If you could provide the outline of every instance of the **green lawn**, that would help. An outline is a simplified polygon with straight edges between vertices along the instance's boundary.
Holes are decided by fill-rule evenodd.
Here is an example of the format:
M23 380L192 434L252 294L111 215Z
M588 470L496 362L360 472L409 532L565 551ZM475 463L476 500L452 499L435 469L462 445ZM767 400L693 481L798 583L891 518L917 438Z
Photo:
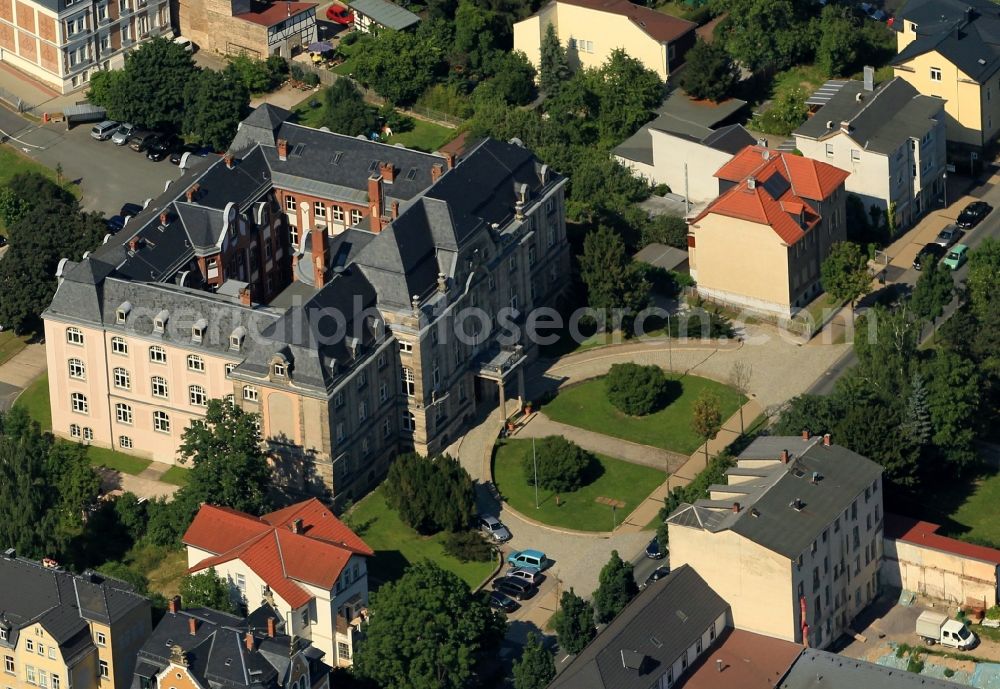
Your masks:
M189 480L189 469L179 466L171 466L159 479L164 482L179 486L184 486L188 484Z
M26 172L37 172L51 179L56 181L56 174L54 170L38 163L9 146L0 146L0 186L4 185L15 175ZM67 184L65 185L78 199L81 195L81 190L75 185ZM6 235L6 229L0 221L0 234Z
M607 435L684 454L692 454L703 442L691 428L692 407L696 398L705 390L713 391L720 400L723 419L728 419L746 399L734 390L720 383L691 375L677 377L668 375L668 379L680 386L679 394L663 409L644 417L630 417L617 410L607 399L603 377L590 380L563 390L550 402L544 406L543 412L553 420Z
M571 493L560 493L560 504L556 506L555 493L539 488L539 508L535 508L535 489L525 479L522 461L531 451L531 441L511 439L498 444L494 456L494 481L505 500L518 511L534 519L553 526L585 531L612 531L615 519L619 524L658 486L666 479L664 472L653 468L628 463L599 454L595 455L601 467L599 476L589 484ZM611 507L594 501L600 497L616 499L626 503L613 517Z
M1000 473L993 472L973 482L971 491L947 519L940 520L942 531L949 535L973 542L985 544L1000 548L1000 521L997 517L997 506L1000 502ZM926 518L933 521L939 521L930 515Z
M43 430L51 430L52 426L47 373L44 374L27 387L17 399L15 406L24 408L32 419L39 423ZM103 466L129 474L138 474L150 465L151 461L113 450L94 446L89 446L88 451L88 456L92 466Z
M25 336L17 336L11 330L0 332L0 364L4 363L22 350L26 345L28 338Z
M495 561L463 563L445 554L442 543L443 534L427 537L421 536L401 521L397 514L387 505L383 496L383 489L379 487L353 507L349 514L348 521L351 526L375 552L375 556L369 563L369 571L373 578L383 582L399 579L409 564L428 559L443 568L456 574L473 588L477 587L493 570L496 565Z

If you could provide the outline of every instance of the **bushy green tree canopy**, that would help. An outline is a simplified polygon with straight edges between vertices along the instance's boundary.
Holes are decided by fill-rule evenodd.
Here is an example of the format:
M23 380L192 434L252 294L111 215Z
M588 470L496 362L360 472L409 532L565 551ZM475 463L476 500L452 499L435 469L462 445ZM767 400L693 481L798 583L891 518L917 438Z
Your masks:
M556 631L560 648L567 653L576 654L583 650L595 635L594 612L593 606L579 596L571 589L562 593L560 601L560 607L553 617L552 624Z
M604 565L599 576L599 585L594 594L594 602L599 622L609 622L638 594L638 587L635 581L632 564L621 559L617 550L613 550L609 562Z
M236 607L230 594L230 585L226 580L218 575L214 567L201 572L185 575L180 582L179 592L184 605L188 607L204 607L223 612L236 613Z
M706 99L718 102L731 95L738 81L738 69L725 49L718 43L711 43L699 38L696 43L685 55L685 68L680 77L680 84L689 95L698 99Z
M562 436L548 436L536 441L533 448L528 448L522 462L522 467L526 481L533 486L536 466L539 487L556 492L571 492L585 484L592 470L595 459L590 453Z
M610 402L623 413L633 416L643 416L659 410L667 401L668 381L662 369L654 365L644 365L628 362L612 365L605 377L606 392Z
M447 455L423 457L415 453L408 453L396 457L389 470L384 486L387 503L398 512L402 520L421 534L431 534L443 531L459 531L468 527L475 513L475 494L471 478L457 460Z

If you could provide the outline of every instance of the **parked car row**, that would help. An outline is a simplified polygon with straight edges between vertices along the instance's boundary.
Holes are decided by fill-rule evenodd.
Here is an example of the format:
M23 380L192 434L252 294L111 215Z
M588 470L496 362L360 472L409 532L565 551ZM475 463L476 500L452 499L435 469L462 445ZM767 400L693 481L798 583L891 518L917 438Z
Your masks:
M965 231L973 229L989 215L993 209L989 204L983 201L976 201L969 204L959 215L955 225L949 225L942 229L934 240L921 248L913 262L914 269L919 270L932 263L939 261L945 266L952 270L957 270L965 263L968 257L969 247L963 243L958 243L963 236Z
M157 163L167 157L173 165L179 165L185 153L203 157L210 151L200 144L186 144L172 134L163 134L141 129L133 124L108 120L92 126L91 136L98 141L109 141L118 146L128 145L132 150L145 153L147 159Z

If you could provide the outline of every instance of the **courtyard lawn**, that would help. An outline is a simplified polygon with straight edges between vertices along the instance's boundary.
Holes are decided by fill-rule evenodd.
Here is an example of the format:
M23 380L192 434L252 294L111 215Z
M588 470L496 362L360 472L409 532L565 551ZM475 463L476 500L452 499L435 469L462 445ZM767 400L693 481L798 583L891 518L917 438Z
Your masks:
M189 481L189 475L190 469L176 465L171 467L160 477L160 481L183 487L187 485Z
M135 546L124 555L123 562L131 568L145 576L149 582L149 592L154 593L159 593L168 598L178 594L180 582L187 570L187 556L184 548L170 548L144 544Z
M544 405L542 411L553 420L610 436L683 454L691 454L704 442L691 428L692 408L695 400L705 390L714 392L719 400L724 421L736 413L745 399L742 395L725 385L708 379L687 375L679 377L668 375L668 379L680 386L680 394L663 409L644 417L628 416L617 410L607 399L603 377L592 379L563 390L550 402Z
M964 486L967 493L964 498L950 514L942 517L935 515L928 515L923 518L942 524L941 532L946 535L994 547L1000 549L1000 519L997 519L997 505L1000 501L1000 474L994 470L971 482L972 486Z
M430 560L444 569L456 574L472 588L478 587L495 568L497 561L463 563L445 553L442 545L444 534L421 536L402 521L394 510L389 507L384 499L383 488L379 487L355 505L349 513L347 521L354 531L376 552L368 567L371 577L377 581L372 584L373 589L380 583L395 580L402 576L407 566L424 559Z
M39 423L43 430L51 431L52 426L47 373L29 385L17 399L15 406L24 408L32 419ZM92 466L104 466L117 471L134 475L139 473L149 466L150 460L137 457L110 449L91 446L88 449L88 457Z
M23 350L27 343L27 336L16 336L13 331L9 330L0 333L0 366L22 350Z
M539 488L538 494L539 508L535 508L535 489L526 479L522 464L523 458L532 452L531 440L510 439L497 444L494 455L494 482L506 502L524 515L549 525L584 531L612 531L615 521L619 524L666 479L664 472L653 468L633 464L599 454L595 455L600 467L599 475L589 484L573 492L559 494L559 506L553 492ZM594 501L602 497L623 501L625 505L613 515L611 507Z
M435 123L413 118L414 126L412 130L395 134L387 139L385 143L392 144L401 144L408 148L426 152L436 151L454 138L458 133L456 129L449 128Z

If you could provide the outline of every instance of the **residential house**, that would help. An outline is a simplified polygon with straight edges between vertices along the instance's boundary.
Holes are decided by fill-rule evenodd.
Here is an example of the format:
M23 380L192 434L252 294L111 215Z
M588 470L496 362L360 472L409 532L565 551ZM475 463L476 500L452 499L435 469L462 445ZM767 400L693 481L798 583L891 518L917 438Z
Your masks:
M290 633L282 620L273 609L263 606L244 618L204 608L182 610L180 598L174 598L146 644L139 651L131 689L207 689L217 687L233 689L330 689L330 667L322 661L322 652L310 644L308 639Z
M273 609L289 635L310 640L332 666L350 666L353 655L353 639L368 603L367 560L374 552L316 498L258 517L225 508L203 505L181 540L187 548L189 574L212 568L228 582L235 602L249 610L265 605Z
M945 103L947 138L954 154L974 160L991 144L1000 127L1000 7L988 0L909 0L896 14L893 25L897 33L898 54L892 61L895 75L909 82L921 94L943 99ZM998 100L992 97L994 89L998 92Z
M597 68L604 64L614 50L621 49L666 81L672 72L683 63L685 52L694 45L696 24L623 0L551 0L533 15L513 25L514 49L524 52L535 68L539 68L541 43L549 25L553 25L561 44L566 47L571 67Z
M0 0L0 60L63 95L86 87L95 71L122 68L127 53L149 38L170 32L170 7L167 0Z
M615 159L638 176L655 185L666 184L674 194L685 197L690 204L701 204L716 198L719 193L719 181L713 174L736 154L758 142L743 126L732 122L747 103L738 99L728 99L720 103L690 98L679 89L674 89L657 110L658 116L612 150Z
M51 560L33 561L17 557L14 549L7 549L0 558L0 652L4 663L0 681L11 689L127 689L130 685L136 654L151 632L150 602L125 583L90 571L78 576L64 570Z
M875 207L884 214L893 209L896 227L907 228L937 204L944 191L946 164L945 102L939 98L922 95L908 82L897 77L875 88L869 71L867 81L847 81L816 113L794 132L795 147L807 157L826 162L850 173L845 183L846 191L857 196L863 202L866 218Z
M304 47L317 40L316 3L261 0L178 0L177 19L181 33L202 49L226 55L245 55L257 59L265 59L273 55L290 58Z
M420 17L412 12L388 0L349 0L348 4L354 14L354 25L357 30L372 33L384 28L400 31L415 27L420 21Z
M679 566L665 578L652 584L640 593L596 637L586 648L574 657L549 685L549 689L641 689L679 686L685 673L702 658L711 652L732 622L729 607L691 567Z
M849 173L830 164L753 145L744 149L716 172L721 194L690 222L688 238L690 273L696 279L698 293L708 299L767 314L787 317L810 302L820 291L820 266L833 244L846 239L845 206L846 195L844 183Z
M264 105L241 124L229 156L199 160L120 233L78 262L62 261L56 295L45 313L54 432L58 435L174 463L182 432L192 418L202 418L210 398L226 398L260 416L261 432L284 489L355 499L375 485L399 451L439 452L463 432L478 410L523 394L523 365L535 349L520 326L528 309L555 303L565 286L569 268L564 199L565 181L518 144L486 140L457 160L288 124L287 112ZM469 309L482 310L483 317L462 326Z
M738 628L822 649L843 634L857 614L879 594L883 543L882 467L870 460L831 442L830 436L812 437L806 432L800 437L758 437L737 457L736 466L726 472L727 484L709 486L709 498L678 507L667 519L673 566L688 565L731 606L733 623Z

